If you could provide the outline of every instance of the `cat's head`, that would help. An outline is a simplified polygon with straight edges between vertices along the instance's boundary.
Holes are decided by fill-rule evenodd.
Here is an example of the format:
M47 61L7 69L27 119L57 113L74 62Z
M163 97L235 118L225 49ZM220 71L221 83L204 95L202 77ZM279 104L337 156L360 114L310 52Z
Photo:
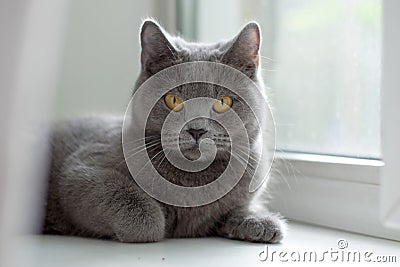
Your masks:
M179 133L169 136L168 131L165 133L164 144L168 148L168 142L174 142L179 141L180 150L185 157L191 160L195 160L200 156L199 143L203 140L212 140L217 148L217 153L223 155L229 153L231 146L231 135L236 135L235 131L228 133L222 125L216 121L216 117L224 121L224 115L227 110L232 109L238 114L252 141L256 138L259 129L254 115L249 107L264 105L264 100L257 98L253 87L245 91L247 103L239 96L228 88L213 84L201 82L184 84L174 88L158 99L146 121L146 135L161 137L161 130L168 115L172 112L180 117L185 124ZM244 74L255 83L262 83L259 73L259 51L261 38L258 24L254 22L248 23L233 39L212 44L192 43L185 41L181 38L172 36L165 32L160 25L151 20L146 20L142 25L140 33L141 49L141 72L137 82L136 89L155 74L170 67L187 62L201 61L218 62L234 68ZM199 118L185 120L190 110L183 102L200 97L215 98L214 103L206 103L198 107L206 116ZM133 107L133 111L137 116L141 112L140 108ZM208 151L206 145L204 153L211 155L212 148ZM146 97L153 97L150 89Z

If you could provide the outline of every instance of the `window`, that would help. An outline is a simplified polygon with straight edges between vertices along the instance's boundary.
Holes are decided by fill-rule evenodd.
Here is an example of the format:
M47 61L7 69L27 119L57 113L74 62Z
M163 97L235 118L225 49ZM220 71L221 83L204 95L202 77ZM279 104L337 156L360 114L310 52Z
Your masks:
M399 205L398 196L393 190L395 169L393 149L381 155L381 117L380 112L382 75L381 71L383 34L382 29L392 29L397 20L385 17L387 23L383 26L383 4L384 0L329 0L325 1L311 0L262 0L200 1L192 0L184 5L194 14L185 25L181 25L180 32L189 39L210 42L234 36L243 24L255 19L262 27L263 41L261 52L263 63L262 73L270 92L275 117L278 151L276 159L277 173L273 174L279 182L271 191L270 209L281 212L288 218L387 238L400 239L400 232L387 228L386 219L391 213L391 221L397 221L395 207ZM391 122L395 107L381 106L388 119L387 127L383 129L384 136L392 128L385 146L392 144L396 127ZM396 53L393 48L397 39L392 33L387 45L391 45L390 58ZM385 168L381 158L386 155L393 167ZM392 90L385 95L395 96ZM394 65L390 67L386 65L386 69L395 69ZM221 23L221 9L224 19ZM390 84L395 84L392 76ZM383 98L384 104L390 100ZM379 216L384 210L386 215Z
M277 146L280 150L368 158L380 158L379 98L381 75L381 0L358 0L354 1L338 0L319 1L315 0L288 0L278 1L268 0L246 1L213 1L198 1L197 30L197 40L215 41L223 37L227 38L236 33L237 29L247 21L255 20L260 23L263 33L263 45L261 51L263 63L263 75L270 89L277 129ZM223 28L216 13L223 9L225 9ZM227 30L225 25L231 25Z

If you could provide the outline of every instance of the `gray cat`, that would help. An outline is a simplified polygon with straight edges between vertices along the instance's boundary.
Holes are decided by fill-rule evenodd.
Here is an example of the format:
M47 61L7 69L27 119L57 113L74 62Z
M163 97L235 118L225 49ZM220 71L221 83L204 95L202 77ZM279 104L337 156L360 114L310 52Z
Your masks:
M279 215L269 213L266 209L258 214L249 210L249 205L255 194L249 193L250 172L245 172L242 178L231 191L221 198L209 204L196 207L179 207L163 203L149 196L133 179L124 157L121 137L123 118L116 117L92 116L57 123L52 134L52 157L49 181L44 233L115 239L124 242L155 242L167 238L217 236L247 241L277 243L283 238L285 224ZM182 100L200 97L208 97L221 100L221 107L227 105L238 113L246 126L250 140L255 140L259 134L255 122L255 118L249 113L248 106L241 101L239 97L223 87L205 83L194 83L183 85L173 89L168 95L158 101L152 110L146 125L146 150L158 172L167 180L177 185L188 187L205 185L215 180L225 169L229 160L230 143L226 131L216 122L202 117L189 122L181 132L179 138L182 153L187 159L194 160L199 157L199 142L206 137L213 140L217 146L217 155L209 167L199 172L187 172L177 168L166 160L160 140L161 128L166 117L174 108L179 109ZM259 26L254 22L247 24L237 36L231 40L212 44L189 43L178 37L171 37L155 21L147 20L142 24L140 36L142 50L141 55L142 70L136 84L135 90L151 77L162 70L184 62L202 61L219 62L235 68L257 83L263 83L259 74L259 57L260 35ZM250 97L253 93L249 88L248 93L253 105L261 105L260 99ZM132 120L141 116L141 109L133 107ZM250 146L255 146L255 142L251 141Z

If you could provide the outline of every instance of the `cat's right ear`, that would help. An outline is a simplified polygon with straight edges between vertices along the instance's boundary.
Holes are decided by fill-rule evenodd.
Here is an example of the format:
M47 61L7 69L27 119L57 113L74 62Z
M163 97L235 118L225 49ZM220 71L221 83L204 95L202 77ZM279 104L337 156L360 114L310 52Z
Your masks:
M168 40L167 33L165 33L161 26L154 21L149 19L144 21L141 27L140 35L141 47L141 59L142 69L150 73L150 74L154 74L163 69L172 65L174 60L175 54L176 52L174 48Z

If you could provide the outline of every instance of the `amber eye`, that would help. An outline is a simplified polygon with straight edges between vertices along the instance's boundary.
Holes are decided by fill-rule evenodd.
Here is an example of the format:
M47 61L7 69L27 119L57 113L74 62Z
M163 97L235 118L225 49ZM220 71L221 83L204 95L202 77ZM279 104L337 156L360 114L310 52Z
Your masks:
M213 108L216 112L221 113L223 113L229 110L229 109L232 105L233 101L231 97L227 96L224 96L220 98L213 104Z
M170 109L177 112L178 111L182 110L183 106L182 100L177 96L173 94L166 94L164 98L165 103L169 109Z

